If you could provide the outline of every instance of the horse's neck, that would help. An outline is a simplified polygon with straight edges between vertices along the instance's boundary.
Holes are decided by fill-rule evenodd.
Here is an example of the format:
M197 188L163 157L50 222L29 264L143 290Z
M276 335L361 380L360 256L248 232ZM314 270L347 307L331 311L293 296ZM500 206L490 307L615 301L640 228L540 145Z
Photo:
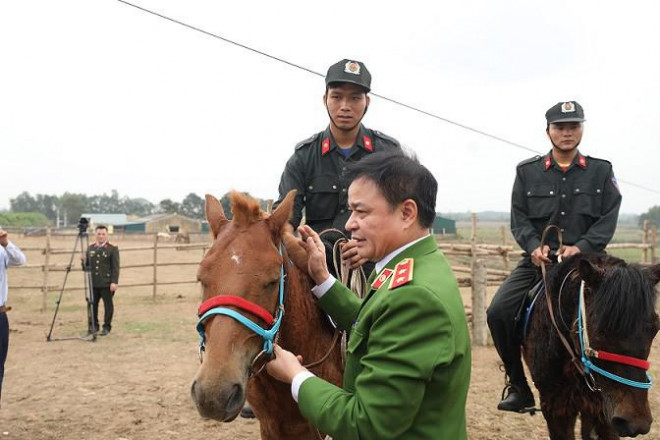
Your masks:
M281 331L281 345L288 350L298 353L307 352L307 356L315 354L318 345L321 350L327 343L326 339L332 336L324 317L322 313L316 305L311 290L313 284L310 278L299 270L295 265L290 265L287 277L287 286L285 304L285 313ZM309 361L314 359L305 359Z

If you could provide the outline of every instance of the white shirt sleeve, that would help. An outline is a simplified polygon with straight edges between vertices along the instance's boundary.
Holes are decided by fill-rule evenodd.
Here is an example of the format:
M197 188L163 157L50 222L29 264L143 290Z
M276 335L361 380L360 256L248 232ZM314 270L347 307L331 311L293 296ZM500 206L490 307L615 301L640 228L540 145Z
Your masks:
M324 282L319 285L316 286L311 289L313 294L319 299L323 297L332 286L336 280L335 276L330 275Z
M305 370L300 372L295 375L292 381L291 386L291 391L293 399L298 403L298 397L300 388L303 382L307 379L311 377L317 377L309 371Z
M25 264L27 260L25 256L21 250L15 245L10 241L5 248L7 254L8 260L8 266L20 266Z

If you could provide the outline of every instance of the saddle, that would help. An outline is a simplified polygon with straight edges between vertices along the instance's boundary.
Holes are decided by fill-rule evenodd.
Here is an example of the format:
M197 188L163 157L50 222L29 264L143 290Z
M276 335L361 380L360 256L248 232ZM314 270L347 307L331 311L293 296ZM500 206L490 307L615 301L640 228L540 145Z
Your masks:
M516 327L516 332L520 338L522 342L527 335L528 327L537 299L545 294L545 286L543 280L539 280L526 294L522 301L515 319Z

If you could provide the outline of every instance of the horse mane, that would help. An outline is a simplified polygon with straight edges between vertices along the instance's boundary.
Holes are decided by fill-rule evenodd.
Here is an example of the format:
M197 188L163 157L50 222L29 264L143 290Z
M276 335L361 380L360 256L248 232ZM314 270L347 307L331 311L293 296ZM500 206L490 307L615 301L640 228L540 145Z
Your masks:
M248 195L233 190L230 194L232 216L236 225L242 228L247 227L256 222L265 219L266 215L262 210L258 201Z
M550 283L558 288L564 278L568 276L577 293L581 279L576 269L581 260L586 260L596 267L601 277L597 285L588 286L592 293L587 307L595 328L607 335L618 335L626 337L634 334L649 321L654 313L657 294L653 281L642 267L636 264L627 264L624 260L604 254L579 254L559 266Z

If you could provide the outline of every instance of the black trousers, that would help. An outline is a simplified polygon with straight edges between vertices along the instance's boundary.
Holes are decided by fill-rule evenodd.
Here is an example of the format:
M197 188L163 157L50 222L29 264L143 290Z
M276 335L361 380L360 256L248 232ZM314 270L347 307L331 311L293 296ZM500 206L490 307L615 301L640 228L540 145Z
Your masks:
M487 312L487 322L496 348L500 357L504 364L506 372L513 384L520 385L526 383L521 357L521 334L516 317L521 307L522 302L529 291L541 278L541 273L539 268L533 265L529 259L525 258L518 265L500 287L493 298Z
M98 329L99 327L98 322L98 312L100 299L103 301L104 309L104 321L103 328L109 331L111 330L111 323L114 311L113 300L114 293L110 291L110 286L104 287L94 287L93 290L94 295L93 310L93 328Z
M2 394L2 384L4 376L4 365L7 357L9 340L9 328L7 314L5 313L0 313L0 398Z

